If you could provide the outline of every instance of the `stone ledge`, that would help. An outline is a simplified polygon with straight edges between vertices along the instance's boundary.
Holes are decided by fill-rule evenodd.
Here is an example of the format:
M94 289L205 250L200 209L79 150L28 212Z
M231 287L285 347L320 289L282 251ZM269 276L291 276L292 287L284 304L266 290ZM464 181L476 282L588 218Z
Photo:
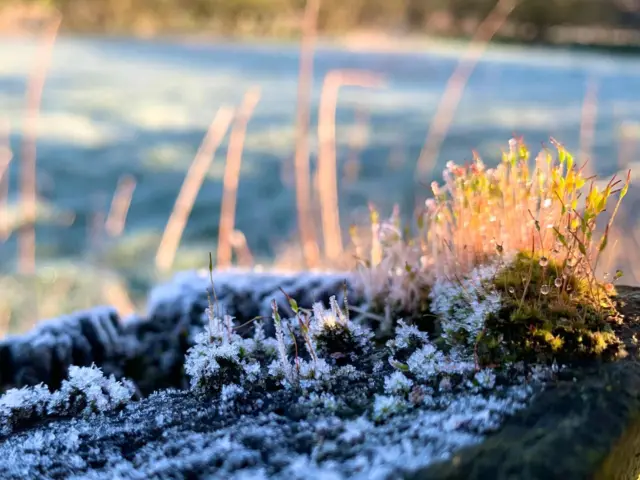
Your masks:
M618 480L637 479L640 475L640 362L637 357L637 344L630 340L639 329L640 287L618 287L619 299L625 302L621 309L627 321L622 336L628 344L629 357L615 363L601 364L564 373L556 384L551 385L528 407L507 420L501 430L481 444L461 451L448 461L433 465L405 478L409 480L435 479L450 480L459 479L472 480L489 479L493 480L576 479Z
M191 345L192 334L202 328L204 312L208 305L207 292L211 290L208 273L184 272L175 276L172 281L159 285L150 292L147 316L120 319L116 311L109 307L100 307L40 322L33 330L23 335L8 336L0 341L0 394L8 389L43 383L55 391L66 377L69 365L88 366L94 363L108 375L112 374L119 378L125 376L135 382L143 395L162 388L186 388L183 366L185 353ZM279 289L283 289L298 301L301 306L310 307L314 301L327 302L332 294L342 299L345 274L306 273L302 274L249 272L240 270L214 273L217 297L222 311L236 317L239 325L257 316L269 317L271 310L270 301L275 298L282 311L289 311L287 301ZM267 321L266 332L272 334L271 328Z

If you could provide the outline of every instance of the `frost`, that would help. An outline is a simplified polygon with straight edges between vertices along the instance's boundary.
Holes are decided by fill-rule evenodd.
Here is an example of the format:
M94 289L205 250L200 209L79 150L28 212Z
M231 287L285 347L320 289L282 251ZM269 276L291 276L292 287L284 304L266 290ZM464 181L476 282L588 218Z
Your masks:
M315 362L303 361L305 360L300 361L300 377L307 380L329 380L331 377L332 368L324 359L320 358Z
M334 395L324 392L320 394L313 392L307 397L309 398L301 397L298 400L299 403L304 403L314 407L321 406L325 411L329 412L333 412L337 409L339 401Z
M244 371L246 375L248 381L253 382L258 379L261 372L261 368L259 362L250 362L252 363L247 363L243 365Z
M489 369L485 369L476 373L475 378L476 382L482 387L486 389L491 389L495 386L496 378L495 374Z
M406 410L408 406L404 400L396 396L376 395L374 401L372 418L377 421L382 421L391 416Z
M438 390L441 392L448 392L452 390L453 386L451 379L448 377L443 377L440 381L438 385Z
M340 367L335 370L335 377L342 377L347 379L351 381L355 381L363 377L365 373L357 369L352 365L345 365Z
M456 345L460 343L460 336L463 335L467 345L473 345L478 335L484 326L484 321L489 314L498 310L501 305L501 298L498 293L487 289L485 285L490 279L494 278L498 270L498 265L487 265L474 268L468 277L457 283L448 280L438 279L434 284L430 293L431 302L431 309L440 319L443 338L451 345Z
M390 340L387 344L392 350L397 349L418 348L429 341L428 334L419 330L415 325L408 325L402 320L398 320L398 324L395 330L396 335L394 340Z
M405 394L409 392L413 384L413 381L409 379L403 374L397 371L386 377L384 387L386 394Z
M128 380L117 381L113 375L105 377L101 369L93 365L89 367L70 366L69 371L69 378L63 381L60 389L52 394L47 409L48 413L54 415L74 415L79 414L87 416L93 414L109 412L123 408L135 396L135 386Z
M117 381L114 376L105 377L101 369L93 365L89 367L70 366L67 379L63 380L61 388L52 394L44 384L8 390L0 399L0 433L6 435L11 433L14 428L23 423L36 421L41 418L58 415L66 416L79 414L87 416L92 414L103 413L121 409L129 403L134 396L136 391L135 386L128 380Z
M330 308L326 309L322 303L318 302L313 305L313 315L309 322L309 326L312 348L320 355L329 356L335 360L347 358L353 363L360 356L371 349L371 339L374 333L350 320L348 312L343 312L337 302L336 297L332 296L329 301Z
M50 400L51 394L45 385L41 384L34 386L25 387L18 389L9 389L0 399L0 434L5 435L9 434L18 423L36 417L41 417L46 413L47 405Z
M365 439L366 434L373 428L373 424L364 417L358 417L356 420L345 422L344 427L344 431L339 435L338 439L350 444L361 442Z
M226 403L230 402L234 400L245 391L238 385L231 384L229 385L224 385L221 391L220 398L221 402Z
M188 350L185 365L185 371L191 380L191 389L199 391L220 392L224 385L231 383L241 385L249 381L257 380L260 369L259 364L249 359L247 350L244 345L244 340L232 333L222 334L218 328L227 328L220 322L211 322L201 333L196 336L196 344ZM229 316L226 321L231 321Z

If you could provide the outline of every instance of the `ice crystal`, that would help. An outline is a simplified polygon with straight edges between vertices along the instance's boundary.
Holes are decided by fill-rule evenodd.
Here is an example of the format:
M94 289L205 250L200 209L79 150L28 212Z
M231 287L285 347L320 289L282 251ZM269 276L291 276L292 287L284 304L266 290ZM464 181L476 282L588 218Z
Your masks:
M397 371L388 376L385 378L384 389L387 394L406 394L410 391L413 384L413 381L406 377L403 373Z

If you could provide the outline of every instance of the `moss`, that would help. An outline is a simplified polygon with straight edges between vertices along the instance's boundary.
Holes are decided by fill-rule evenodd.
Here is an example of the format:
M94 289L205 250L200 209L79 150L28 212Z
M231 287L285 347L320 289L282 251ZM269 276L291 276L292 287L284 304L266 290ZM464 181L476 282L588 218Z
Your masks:
M431 335L436 335L438 330L437 325L437 317L431 310L430 288L425 287L420 292L420 298L416 308L408 310L397 305L390 305L390 313L389 317L391 320L387 325L382 322L373 321L369 318L364 318L365 325L375 333L375 340L378 345L384 345L386 342L394 337L398 319L403 319L408 325L414 325L420 330L428 333ZM385 299L379 298L374 301L370 308L371 313L381 318L385 318Z
M358 357L362 356L364 352L363 347L353 333L347 326L337 323L331 327L325 326L321 332L314 337L316 345L317 354L321 357L327 359L328 362L337 366L343 366L351 363L350 358L354 356Z
M612 328L619 316L601 285L589 285L586 281L571 273L562 274L563 266L552 261L540 262L540 256L519 253L512 264L499 271L490 286L498 290L503 298L501 309L487 318L486 327L478 342L479 361L484 364L499 364L505 361L521 361L541 363L569 363L590 358L612 358L621 353L621 343Z

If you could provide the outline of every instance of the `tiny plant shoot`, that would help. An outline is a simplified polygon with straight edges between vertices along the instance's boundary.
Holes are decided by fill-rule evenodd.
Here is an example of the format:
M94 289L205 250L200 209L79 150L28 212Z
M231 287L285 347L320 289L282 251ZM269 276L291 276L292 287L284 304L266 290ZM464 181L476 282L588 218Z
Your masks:
M551 138L553 150L544 148L531 163L529 150L521 139L512 139L497 168L487 168L475 152L472 163L462 166L449 162L443 174L444 184L432 183L433 198L427 200L412 235L402 230L397 209L388 221L381 221L377 211L371 207L371 238L369 258L358 257L357 280L372 308L411 313L413 320L434 324L429 330L442 329L442 313L431 307L437 301L447 315L456 316L455 310L471 313L492 295L499 295L501 307L487 314L482 329L468 328L458 332L476 342L476 354L487 363L508 359L557 360L570 356L589 356L617 352L618 343L611 326L620 321L613 298L615 282L623 276L622 270L600 276L597 271L610 240L611 228L630 184L630 171L624 179L612 178L604 188L598 188L594 179L583 176L584 165L579 166L562 144ZM442 297L455 290L450 298L452 304L442 307ZM482 278L478 277L478 268L485 268ZM486 276L487 266L493 268L492 275ZM361 254L363 250L361 241L356 246Z

